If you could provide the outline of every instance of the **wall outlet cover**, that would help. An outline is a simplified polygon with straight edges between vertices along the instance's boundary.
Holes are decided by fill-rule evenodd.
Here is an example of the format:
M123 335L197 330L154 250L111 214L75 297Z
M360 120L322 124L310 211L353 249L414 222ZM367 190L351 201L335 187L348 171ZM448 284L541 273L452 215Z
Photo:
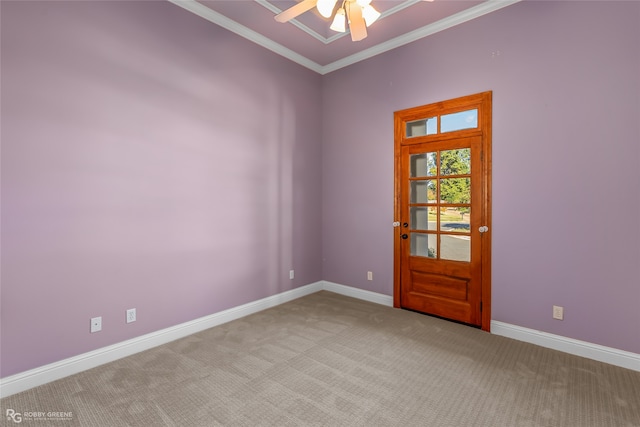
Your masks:
M102 318L100 317L95 317L90 319L90 332L93 333L101 331L102 327Z
M553 309L553 318L559 320L563 320L563 307L561 306L555 306L554 304Z

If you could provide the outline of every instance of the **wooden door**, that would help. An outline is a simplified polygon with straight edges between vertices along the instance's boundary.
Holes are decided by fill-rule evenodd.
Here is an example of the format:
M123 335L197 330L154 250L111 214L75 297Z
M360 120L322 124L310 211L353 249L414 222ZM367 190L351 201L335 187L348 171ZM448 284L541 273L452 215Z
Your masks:
M396 112L396 213L394 306L414 310L489 329L490 317L490 121L491 92Z

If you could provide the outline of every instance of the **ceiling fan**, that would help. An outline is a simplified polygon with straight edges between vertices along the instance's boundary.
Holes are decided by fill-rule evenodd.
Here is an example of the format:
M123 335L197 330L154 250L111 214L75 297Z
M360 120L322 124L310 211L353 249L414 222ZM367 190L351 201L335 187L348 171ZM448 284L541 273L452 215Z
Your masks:
M276 21L283 23L288 21L315 7L323 17L329 18L334 14L334 18L330 28L335 31L342 32L346 32L346 24L348 20L352 41L359 41L367 37L367 32L366 28L378 19L380 13L370 4L372 0L341 0L341 5L335 13L333 13L338 0L303 0L275 16Z

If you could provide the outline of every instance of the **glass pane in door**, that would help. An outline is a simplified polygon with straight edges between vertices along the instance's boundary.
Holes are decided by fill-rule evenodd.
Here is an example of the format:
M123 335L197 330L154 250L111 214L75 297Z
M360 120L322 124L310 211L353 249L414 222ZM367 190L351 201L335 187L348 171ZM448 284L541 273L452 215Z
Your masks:
M471 202L471 178L446 178L440 180L440 196L441 202L461 204L462 203L466 204Z
M426 257L431 258L437 258L437 234L411 233L411 242L410 240L411 247L410 252L412 256Z
M416 154L410 156L410 177L425 177L432 176L436 175L437 171L436 165L437 153L433 152L428 153L424 153Z
M445 150L441 151L440 156L440 170L441 175L463 175L471 173L471 152L469 148L463 148L465 149Z
M430 220L429 210L435 209L430 207L419 206L410 207L410 230L436 230L436 219L434 215L432 215Z
M410 203L414 204L417 203L436 203L436 181L432 180L415 180L410 182Z
M440 258L446 260L461 261L470 262L471 245L470 236L448 235L442 234L440 235L441 241L441 251Z
M470 232L470 222L471 214L470 207L458 207L454 208L444 208L439 210L440 218L440 231Z
M476 128L478 127L478 110L476 109L454 113L442 115L440 119L441 121L441 131L442 133L465 129Z
M419 136L432 135L437 133L437 117L432 117L430 118L422 119L409 122L406 123L406 137L415 137Z
M450 261L470 262L471 246L471 147L429 151L409 154L409 202L408 211L410 256L419 257Z

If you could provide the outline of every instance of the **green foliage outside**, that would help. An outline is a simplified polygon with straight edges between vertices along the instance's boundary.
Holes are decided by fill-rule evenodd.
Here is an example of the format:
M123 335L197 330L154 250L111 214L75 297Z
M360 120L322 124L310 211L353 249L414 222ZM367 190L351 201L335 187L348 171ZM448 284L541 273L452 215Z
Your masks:
M448 150L440 152L440 176L470 174L470 149L458 149L456 150ZM440 180L440 200L447 203L471 203L470 197L471 193L470 186L470 178L444 178ZM437 175L436 156L429 156L428 161L428 169L430 175ZM430 199L436 200L436 180L429 181L428 189ZM464 208L468 212L468 208Z

